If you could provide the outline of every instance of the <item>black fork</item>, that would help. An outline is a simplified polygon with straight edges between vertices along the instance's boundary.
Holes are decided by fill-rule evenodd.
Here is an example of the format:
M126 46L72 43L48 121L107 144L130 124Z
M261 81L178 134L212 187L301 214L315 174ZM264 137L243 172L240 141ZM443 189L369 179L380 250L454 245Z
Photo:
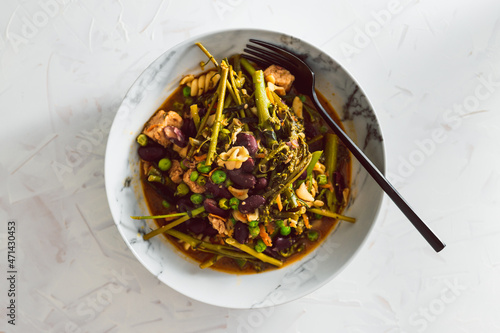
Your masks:
M267 66L273 64L281 66L289 70L296 78L294 82L295 87L302 93L309 95L316 108L322 117L344 144L384 191L405 215L436 252L440 251L446 246L434 233L419 217L412 209L404 199L377 168L344 132L321 105L315 91L315 74L307 64L294 54L276 45L263 41L254 39L250 39L251 44L247 44L247 48L244 49L244 57L260 65Z

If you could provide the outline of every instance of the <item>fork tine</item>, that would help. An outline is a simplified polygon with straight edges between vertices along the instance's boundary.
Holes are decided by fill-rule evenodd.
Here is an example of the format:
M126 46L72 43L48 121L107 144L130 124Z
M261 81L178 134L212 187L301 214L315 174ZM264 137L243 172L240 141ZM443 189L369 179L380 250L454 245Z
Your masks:
M266 60L260 59L262 58L255 57L251 55L247 54L242 54L242 56L248 60L249 60L256 63L257 64L263 67L267 67L272 64Z
M292 62L294 67L299 68L304 65L308 67L310 70L310 67L301 59L294 54L278 46L271 43L260 40L254 39L250 39L250 42L269 49L279 54L282 58L287 59L291 64Z
M283 67L291 69L292 68L296 68L295 64L288 59L275 52L270 51L259 47L256 47L252 45L247 45L247 47L244 51L251 54L262 58L266 60L272 64L275 64L283 66Z

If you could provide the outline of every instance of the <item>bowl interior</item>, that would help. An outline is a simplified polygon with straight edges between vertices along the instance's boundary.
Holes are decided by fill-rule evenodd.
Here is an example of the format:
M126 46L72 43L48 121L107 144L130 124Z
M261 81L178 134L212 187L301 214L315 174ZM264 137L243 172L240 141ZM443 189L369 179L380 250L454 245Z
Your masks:
M235 275L202 268L184 257L160 236L143 242L141 234L147 227L145 222L132 220L130 215L148 215L139 178L139 161L136 152L135 138L151 115L174 90L183 74L200 73L199 62L207 59L194 43L200 42L218 59L241 52L249 38L261 39L284 46L302 56L315 72L317 79L317 88L330 102L342 119L346 131L380 170L384 171L384 151L381 133L374 111L355 81L339 64L318 49L299 39L276 32L246 29L211 33L188 40L167 51L148 67L131 87L117 113L109 135L105 163L105 184L110 208L118 229L127 244L139 261L153 274L170 287L196 300L215 305L234 308L253 308L279 304L299 298L317 289L337 275L351 260L367 237L374 223L380 206L383 193L357 161L353 161L351 192L354 199L344 214L356 217L357 223L343 223L313 252L301 260L278 270L250 275Z

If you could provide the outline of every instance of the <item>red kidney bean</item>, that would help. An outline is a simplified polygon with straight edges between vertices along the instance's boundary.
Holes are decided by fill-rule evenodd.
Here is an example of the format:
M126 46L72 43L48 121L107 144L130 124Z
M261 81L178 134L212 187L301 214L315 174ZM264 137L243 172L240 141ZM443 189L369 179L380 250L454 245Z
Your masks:
M223 217L227 217L229 215L229 211L223 210L222 208L218 207L218 205L216 201L212 199L205 199L203 204L205 209L208 213Z
M250 156L254 156L255 154L258 150L258 145L256 140L254 136L248 133L239 133L237 136L236 141L236 145L245 147L248 151L250 155Z
M214 197L218 198L222 198L231 199L233 196L225 186L220 184L219 185L215 184L211 181L208 181L205 186L208 192L212 194Z
M192 232L196 234L198 234L203 233L206 227L206 223L204 219L200 218L192 218L183 223L186 224L188 229Z
M265 204L266 201L264 197L260 195L251 195L251 196L244 200L239 204L238 210L242 213L247 214L252 212L256 209Z
M242 163L241 168L244 172L250 173L253 171L255 164L254 160L252 158L248 158L245 162Z
M258 190L265 189L268 184L268 182L267 178L261 177L263 178L257 178L257 181L253 189Z
M242 244L247 243L249 235L249 231L247 225L239 221L237 221L235 225L234 234L234 236L235 240Z
M166 154L166 150L164 147L158 146L142 146L138 148L138 154L140 158L146 161L151 161L149 162L157 161L164 157Z
M247 173L240 169L235 169L233 170L228 170L227 174L232 182L240 187L244 189L249 189L254 187L257 181L255 176L251 173Z

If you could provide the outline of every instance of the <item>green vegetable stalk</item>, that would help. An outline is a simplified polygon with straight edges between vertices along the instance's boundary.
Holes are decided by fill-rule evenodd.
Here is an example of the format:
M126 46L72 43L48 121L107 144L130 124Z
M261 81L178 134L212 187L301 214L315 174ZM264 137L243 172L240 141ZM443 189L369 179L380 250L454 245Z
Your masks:
M241 64L246 71L253 77L254 74L256 70L255 69L248 61L248 60L242 57L240 60Z
M259 127L263 133L266 138L267 143L268 147L272 147L277 141L276 136L270 122L270 116L269 109L271 104L267 96L266 91L264 75L262 70L256 70L253 75L253 80L255 91L255 100L259 121Z
M219 93L219 98L216 111L215 116L214 122L212 128L212 133L209 148L207 155L206 161L206 165L210 165L213 163L216 152L217 145L219 132L221 127L222 116L222 112L224 107L224 103L226 88L227 79L229 70L229 68L225 62L221 62L222 73L218 89Z
M328 133L324 136L326 137L325 152L325 164L326 172L329 178L329 182L334 186L333 175L336 169L337 158L338 144L338 140L337 136L331 133ZM327 203L330 210L335 211L337 202L336 201L336 197L333 189L332 189L326 193Z
M247 253L264 262L266 262L279 267L283 265L284 264L280 261L276 259L266 255L262 253L260 253L255 250L247 245L239 243L235 239L231 238L226 238L225 241L226 243L235 247L241 250L242 251Z
M147 240L157 235L161 234L182 223L188 220L194 216L198 215L205 211L204 207L200 207L191 211L190 214L186 214L180 218L164 226L154 230L147 234L143 236L143 240ZM156 217L151 216L149 217L144 217L147 218L158 218Z

